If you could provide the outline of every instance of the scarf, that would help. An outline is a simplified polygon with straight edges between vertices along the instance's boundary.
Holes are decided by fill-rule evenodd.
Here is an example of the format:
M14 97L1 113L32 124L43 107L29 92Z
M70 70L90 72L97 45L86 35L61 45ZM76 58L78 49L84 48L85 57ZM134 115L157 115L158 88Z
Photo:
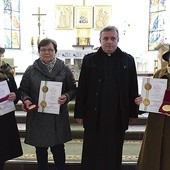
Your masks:
M44 63L42 59L40 58L43 64L45 65L49 72L51 72L56 62L56 58L55 58L51 61L48 63Z
M0 79L2 80L6 80L9 79L12 75L13 77L14 71L11 66L7 63L3 62L1 66L0 67Z

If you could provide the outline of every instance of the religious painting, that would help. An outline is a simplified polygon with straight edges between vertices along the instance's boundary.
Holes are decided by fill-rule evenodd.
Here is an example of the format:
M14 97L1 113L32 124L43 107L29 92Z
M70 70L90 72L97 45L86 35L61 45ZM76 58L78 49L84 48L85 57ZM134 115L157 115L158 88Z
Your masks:
M159 44L163 44L166 38L165 35L165 21L166 15L165 17L166 11L165 4L165 0L150 0L150 4L149 19L149 27L148 44L148 49L149 51L156 50L156 48Z
M2 1L4 2L4 38L5 42L4 42L6 50L7 49L20 49L20 16L20 0L10 1L12 0L6 0Z
M56 9L55 13L56 17L56 29L62 30L66 30L73 29L73 6L71 5L56 5Z
M75 6L75 14L74 18L75 22L75 28L92 28L92 8L93 10L92 6Z
M112 6L108 5L98 5L94 6L94 17L93 26L95 30L100 30L106 26L110 25L111 21L112 11Z

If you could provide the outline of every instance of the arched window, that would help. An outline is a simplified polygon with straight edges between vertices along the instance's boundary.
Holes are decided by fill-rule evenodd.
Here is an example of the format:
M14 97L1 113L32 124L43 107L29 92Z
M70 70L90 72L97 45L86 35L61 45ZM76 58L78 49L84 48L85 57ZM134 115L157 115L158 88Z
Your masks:
M3 0L4 4L4 32L5 48L10 49L20 49L20 0Z
M155 47L159 45L160 43L164 43L165 39L165 13L166 11L165 0L150 0L149 23L149 31L148 46L148 50L155 50Z

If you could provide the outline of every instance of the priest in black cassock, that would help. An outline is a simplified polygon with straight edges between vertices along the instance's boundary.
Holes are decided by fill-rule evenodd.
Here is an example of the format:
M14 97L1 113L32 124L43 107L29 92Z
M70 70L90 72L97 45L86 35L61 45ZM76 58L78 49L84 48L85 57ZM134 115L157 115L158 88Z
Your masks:
M83 124L84 129L84 133L82 157L82 163L81 170L121 170L122 155L122 151L125 133L128 128L129 123L133 123L138 116L138 107L135 103L135 99L138 95L138 86L136 69L134 59L131 55L124 52L118 47L119 37L118 29L114 26L106 26L100 33L100 38L99 38L101 46L98 51L87 55L84 57L78 85L78 92L76 97L75 110L75 118L79 124Z

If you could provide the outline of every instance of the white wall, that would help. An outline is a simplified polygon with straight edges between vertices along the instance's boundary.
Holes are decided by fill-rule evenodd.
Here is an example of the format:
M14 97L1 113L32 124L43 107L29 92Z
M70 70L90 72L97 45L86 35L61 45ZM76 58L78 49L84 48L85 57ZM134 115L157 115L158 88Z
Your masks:
M146 64L146 69L140 68L139 72L140 71L145 71L153 72L154 59L158 58L157 57L157 52L147 51L148 41L148 34L149 12L149 0L111 0L101 0L95 1L89 0L85 0L86 5L92 5L90 6L99 5L112 5L112 21L111 25L115 25L119 28L120 38L119 47L123 50L133 55L135 59L137 59ZM75 49L71 46L76 44L76 30L55 30L55 5L71 5L75 6L79 5L83 5L83 0L50 0L46 1L38 0L30 0L28 1L24 0L20 0L21 2L21 50L6 50L5 57L11 57L15 58L14 62L17 67L15 71L24 71L27 66L31 64L37 56L32 54L31 41L31 37L33 36L37 37L38 33L37 21L38 21L37 17L31 15L38 12L38 7L42 8L41 9L41 13L45 13L47 15L42 18L43 22L43 26L45 29L45 33L44 37L47 36L56 40L58 44L58 49L65 50L70 50ZM95 47L99 46L99 32L92 29L91 32L91 44ZM128 21L126 23L131 25L126 27L126 33L124 36L123 31L125 26L124 21ZM2 47L2 39L0 43ZM0 25L2 25L1 20ZM0 7L2 7L1 3Z

